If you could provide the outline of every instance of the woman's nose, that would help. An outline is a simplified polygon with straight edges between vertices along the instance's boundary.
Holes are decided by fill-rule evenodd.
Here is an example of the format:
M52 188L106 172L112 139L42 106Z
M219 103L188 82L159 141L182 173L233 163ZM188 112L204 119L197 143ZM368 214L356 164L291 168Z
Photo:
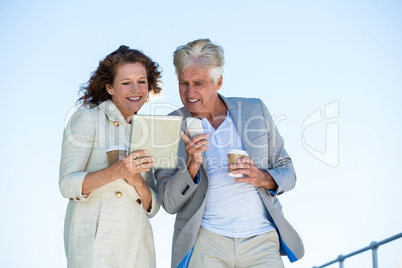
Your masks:
M133 84L132 82L131 91L135 91L139 90L140 86L139 88L139 84L134 82Z

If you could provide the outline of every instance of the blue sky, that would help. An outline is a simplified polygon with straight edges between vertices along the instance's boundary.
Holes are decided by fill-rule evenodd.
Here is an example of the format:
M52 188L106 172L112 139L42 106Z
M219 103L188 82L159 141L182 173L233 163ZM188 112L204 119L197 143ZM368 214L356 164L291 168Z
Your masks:
M163 70L163 97L144 107L141 113L145 114L152 110L164 114L181 105L171 56L176 47L197 38L209 38L225 48L226 61L223 86L220 93L226 96L257 97L262 99L274 116L288 152L293 158L298 178L296 188L280 197L285 215L302 236L306 249L305 257L292 265L285 261L286 267L309 267L319 265L402 231L401 192L402 111L399 105L402 95L402 4L398 1L246 1L119 1L70 1L63 3L52 1L7 1L0 2L1 97L0 114L4 117L0 133L0 193L2 197L0 231L0 267L64 267L63 224L67 202L60 194L57 183L63 129L78 97L79 85L85 83L102 58L123 44L142 50L160 64ZM174 217L161 210L151 222L154 230L158 267L169 267ZM402 267L402 238L379 248L380 267ZM370 267L370 252L345 260L345 267Z

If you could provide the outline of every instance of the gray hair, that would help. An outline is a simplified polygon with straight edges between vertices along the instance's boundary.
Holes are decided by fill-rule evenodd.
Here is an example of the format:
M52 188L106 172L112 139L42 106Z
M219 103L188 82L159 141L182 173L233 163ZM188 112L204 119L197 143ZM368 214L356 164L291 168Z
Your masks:
M224 52L222 47L218 45L214 44L208 39L199 39L188 43L188 44L180 46L176 49L173 55L175 61L173 61L176 71L176 75L178 76L184 72L187 68L194 64L202 68L209 69L210 71L210 77L215 84L223 74L224 56Z

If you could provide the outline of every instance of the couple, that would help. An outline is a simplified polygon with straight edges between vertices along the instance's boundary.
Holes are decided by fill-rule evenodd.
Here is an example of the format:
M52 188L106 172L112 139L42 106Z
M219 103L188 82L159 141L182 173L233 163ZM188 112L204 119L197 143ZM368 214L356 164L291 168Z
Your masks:
M183 121L177 169L152 169L153 157L144 157L146 151L136 151L109 166L105 149L126 143L131 127L127 122L149 99L149 94L156 95L161 91L160 82L161 75L158 64L139 51L123 46L103 59L82 90L84 94L79 100L84 108L74 113L64 131L59 184L63 196L70 199L65 220L64 236L68 267L156 267L152 229L148 219L156 214L161 204L168 213L177 214L174 228L171 267L284 267L281 257L285 253L292 262L303 257L304 249L300 237L284 217L277 196L293 188L297 180L291 159L285 151L283 141L265 105L258 99L226 98L217 93L223 82L224 53L222 48L207 39L200 39L178 47L174 53L174 63L178 80L180 96L184 107L172 113L185 118L191 116L201 119L204 133L191 138L187 135L185 119ZM235 173L247 175L236 179L228 177L226 156L229 149L238 149L247 151L249 157L240 159L232 167Z

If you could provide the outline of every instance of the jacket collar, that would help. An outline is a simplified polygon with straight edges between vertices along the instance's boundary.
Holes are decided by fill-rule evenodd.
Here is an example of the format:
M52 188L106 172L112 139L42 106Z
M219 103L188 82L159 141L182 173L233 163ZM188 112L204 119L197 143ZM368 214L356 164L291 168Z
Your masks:
M227 107L239 134L243 144L244 149L249 153L249 155L253 153L253 149L249 144L246 139L245 124L246 126L246 119L242 109L244 109L241 102L239 100L237 103L220 95L219 94L220 97L225 103Z
M222 95L218 93L218 97L223 100L225 104L229 110L230 111L236 109L237 109L237 104L229 99L226 98Z
M99 104L98 108L106 114L109 119L109 120L121 122L119 123L126 123L126 121L124 117L121 113L117 107L112 101L113 100L109 99Z

